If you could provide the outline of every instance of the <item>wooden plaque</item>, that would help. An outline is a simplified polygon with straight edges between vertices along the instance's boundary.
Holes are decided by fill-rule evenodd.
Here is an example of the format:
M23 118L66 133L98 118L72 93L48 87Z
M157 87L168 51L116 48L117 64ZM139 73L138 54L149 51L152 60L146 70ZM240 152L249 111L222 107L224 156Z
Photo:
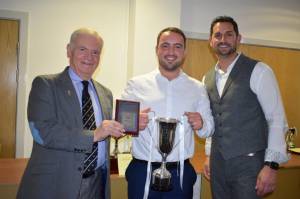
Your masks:
M125 130L125 134L128 134L134 136L138 136L139 128L139 119L140 103L135 101L122 100L118 99L116 101L116 107L115 120L119 122L124 126Z

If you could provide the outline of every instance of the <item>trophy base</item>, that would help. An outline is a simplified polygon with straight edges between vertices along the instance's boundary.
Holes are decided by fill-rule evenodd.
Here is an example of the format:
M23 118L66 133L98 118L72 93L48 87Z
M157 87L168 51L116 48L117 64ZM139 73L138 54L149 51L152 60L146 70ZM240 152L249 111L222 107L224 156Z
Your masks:
M118 174L118 162L117 158L116 158L113 156L111 156L110 159L110 173L113 174Z
M154 177L153 181L152 181L153 183L151 185L151 189L155 191L166 192L170 191L172 190L172 186L170 182L170 178L162 178Z

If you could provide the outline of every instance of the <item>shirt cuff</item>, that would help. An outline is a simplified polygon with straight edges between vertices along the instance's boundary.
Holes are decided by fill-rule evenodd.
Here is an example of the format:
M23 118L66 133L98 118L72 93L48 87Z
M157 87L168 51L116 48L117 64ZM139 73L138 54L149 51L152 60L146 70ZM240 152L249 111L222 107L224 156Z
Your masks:
M205 146L205 154L206 156L210 156L211 148L211 139L213 138L210 137L206 139Z
M265 154L265 161L276 162L279 164L287 162L290 158L288 154L283 154L279 152L269 149L266 149Z

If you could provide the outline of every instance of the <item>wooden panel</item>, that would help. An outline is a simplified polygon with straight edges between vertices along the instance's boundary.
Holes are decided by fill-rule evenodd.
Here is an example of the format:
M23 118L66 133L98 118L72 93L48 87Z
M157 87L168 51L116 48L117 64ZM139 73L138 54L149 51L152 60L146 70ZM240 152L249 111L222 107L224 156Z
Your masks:
M187 55L183 68L184 71L191 76L199 80L202 80L202 78L207 71L213 66L216 61L216 59L213 55L209 48L208 41L192 39L188 39L187 42Z
M300 84L296 81L300 74L300 50L296 50L280 48L276 48L259 46L242 44L239 49L245 54L251 57L262 61L268 64L273 70L277 78L281 92L289 126L296 126L300 131ZM210 68L214 66L216 62L215 58L209 47L208 42L204 40L188 39L187 42L187 48L188 52L185 63L183 69L186 73L199 80L201 80L203 76L208 70ZM300 134L295 139L295 143L297 147L300 147Z
M277 186L276 190L271 194L264 198L267 199L282 199L286 198L287 199L291 198L292 199L294 198L295 199L300 196L300 169L298 168L295 168L291 169L281 169L278 171Z
M15 158L15 147L16 115L16 101L17 83L16 79L17 65L17 53L18 33L18 29L19 25L18 21L12 20L0 20L0 83L1 87L0 92L0 150L0 158Z

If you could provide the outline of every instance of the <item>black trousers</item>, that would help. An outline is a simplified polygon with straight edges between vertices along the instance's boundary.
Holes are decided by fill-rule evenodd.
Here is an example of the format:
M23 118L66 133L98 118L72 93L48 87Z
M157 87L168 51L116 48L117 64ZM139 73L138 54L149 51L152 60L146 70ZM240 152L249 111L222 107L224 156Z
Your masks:
M83 178L82 180L80 189L79 194L77 199L106 199L105 193L106 191L106 182L107 170L105 166L104 168L100 168L96 169L94 174L87 178Z
M257 176L263 166L264 160L264 150L257 152L252 156L243 155L229 159L230 160L225 160L222 155L218 150L213 150L210 157L211 179L211 184L213 199L261 199L257 196L255 188L256 184Z

